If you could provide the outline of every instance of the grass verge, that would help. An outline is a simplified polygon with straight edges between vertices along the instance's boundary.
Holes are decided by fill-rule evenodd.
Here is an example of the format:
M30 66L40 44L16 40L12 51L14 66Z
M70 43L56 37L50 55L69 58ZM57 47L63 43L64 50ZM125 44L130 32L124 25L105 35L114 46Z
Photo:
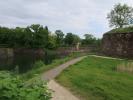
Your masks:
M56 78L57 82L58 82L69 89L71 91L82 99L85 100L133 100L133 75L126 72L121 72L117 71L117 65L118 65L124 62L125 63L130 62L126 60L113 59L97 57L92 56L88 56L88 57L81 61L76 64L73 65L67 69L61 74Z
M117 28L110 31L105 34L119 33L132 33L133 31L133 27L129 26L131 27L119 28Z

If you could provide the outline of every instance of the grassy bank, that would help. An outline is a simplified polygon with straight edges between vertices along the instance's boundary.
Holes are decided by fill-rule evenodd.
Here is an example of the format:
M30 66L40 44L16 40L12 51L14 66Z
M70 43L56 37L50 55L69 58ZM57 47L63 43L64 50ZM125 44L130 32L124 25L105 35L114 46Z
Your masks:
M83 53L75 52L77 53L72 53L68 56L63 58L54 60L51 64L47 65L46 65L41 61L36 62L33 69L31 70L26 73L20 75L22 79L23 78L25 80L27 80L37 76L40 75L40 74L45 72L55 67L56 67L61 64L65 63L65 62L77 57L84 55Z
M119 33L132 33L133 31L133 27L129 26L131 27L119 28L117 28L110 31L105 34Z
M71 90L75 94L80 97L84 100L132 100L133 98L133 74L127 72L123 72L117 71L117 66L122 63L126 63L129 61L124 60L112 59L96 57L88 56L88 57L74 65L73 65L64 71L56 80L64 86Z

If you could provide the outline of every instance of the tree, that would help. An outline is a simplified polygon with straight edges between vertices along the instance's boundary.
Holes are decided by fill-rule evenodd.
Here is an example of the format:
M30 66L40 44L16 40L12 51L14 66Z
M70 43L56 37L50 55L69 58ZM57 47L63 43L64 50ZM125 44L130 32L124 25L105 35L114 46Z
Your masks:
M96 39L92 34L85 34L84 36L85 38L82 42L83 45L92 45Z
M45 26L45 30L49 31L48 26Z
M67 33L67 35L65 37L65 44L69 46L76 45L79 41L80 43L80 39L79 36L76 35L72 33Z
M55 31L56 37L57 35L56 41L59 47L60 46L63 44L64 35L62 31L61 30L57 30Z
M34 24L29 27L30 28L30 32L32 33L32 42L33 44L31 45L35 48L45 48L48 42L48 35L49 33L47 25L45 28L41 25L38 24Z
M74 37L73 44L76 45L78 45L76 44L80 42L80 37L77 35L73 34L73 39Z
M86 40L93 39L95 37L91 34L85 34L84 36Z
M45 29L42 25L36 24L32 24L34 25L28 26L25 28L15 27L17 28L12 28L0 27L0 45L2 46L6 45L4 46L15 48L13 47L18 47L33 48L46 48L48 44L49 40L49 32L48 27L45 27Z
M129 25L131 20L132 20L133 16L133 8L128 6L127 4L123 4L123 5L119 3L120 4L117 4L115 5L113 10L111 10L111 12L107 15L107 19L109 20L110 27L122 28L124 25Z
M71 45L73 44L74 38L72 33L67 33L67 35L65 37L65 44L70 46Z
M50 35L49 35L48 39L48 43L46 47L46 49L55 49L57 46L56 40L56 36L52 34Z

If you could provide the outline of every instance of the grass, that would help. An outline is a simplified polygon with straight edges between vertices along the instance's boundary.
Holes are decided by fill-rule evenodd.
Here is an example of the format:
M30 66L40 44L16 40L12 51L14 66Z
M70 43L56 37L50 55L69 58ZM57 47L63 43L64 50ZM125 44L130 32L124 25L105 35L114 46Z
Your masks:
M84 55L84 54L78 52L76 53L72 53L68 56L62 59L58 59L54 60L51 64L47 65L46 65L41 61L36 62L33 69L27 72L28 73L20 74L20 76L21 78L25 80L29 80L37 76L41 76L39 75L55 67L57 67L57 66L66 62L77 57Z
M129 62L126 60L110 59L106 58L102 58L98 57L88 56L88 57L81 61L76 64L73 65L67 69L60 75L56 78L57 82L58 82L69 89L71 91L82 99L85 100L133 100L133 75L125 72L120 72L116 70L118 65L124 62Z
M118 33L129 33L133 32L133 26L131 27L132 26L128 27L122 28L117 28L110 31L105 34Z

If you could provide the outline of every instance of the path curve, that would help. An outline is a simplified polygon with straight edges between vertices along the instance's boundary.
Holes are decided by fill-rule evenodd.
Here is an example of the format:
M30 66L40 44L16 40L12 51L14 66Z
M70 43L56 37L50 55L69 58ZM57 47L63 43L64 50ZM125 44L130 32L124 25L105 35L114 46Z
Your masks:
M66 62L66 63L63 64L56 67L55 68L48 71L43 74L42 73L41 79L44 80L48 81L53 79L59 75L62 71L71 65L72 65L80 61L86 57L87 56L82 56L84 57L79 57Z
M41 80L47 80L48 81L48 85L49 89L51 89L53 91L52 94L52 100L81 100L79 99L75 96L68 90L56 82L55 83L54 78L58 76L62 71L71 65L72 65L80 61L86 57L87 56L82 56L84 57L79 57L69 61L63 64L58 66L53 69L50 70L43 74L42 74L41 78L43 79Z

